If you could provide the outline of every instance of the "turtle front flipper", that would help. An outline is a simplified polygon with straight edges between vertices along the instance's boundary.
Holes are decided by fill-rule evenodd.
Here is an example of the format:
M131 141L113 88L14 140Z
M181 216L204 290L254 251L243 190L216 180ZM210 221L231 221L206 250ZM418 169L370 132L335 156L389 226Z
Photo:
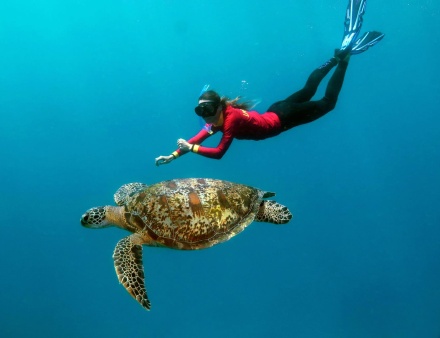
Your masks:
M136 182L137 183L132 183L126 184L122 186L118 189L114 195L114 199L117 205L121 206L126 204L129 197L135 193L143 190L148 187L145 184Z
M118 242L115 248L113 256L116 273L119 281L126 289L145 309L150 310L151 306L150 302L148 299L145 287L145 280L142 259L142 243L137 234L133 234L124 238Z
M255 217L254 221L260 222L264 222L278 224L284 224L289 222L293 216L287 207L276 202L271 200L266 200L268 201L263 201L260 205L259 211Z

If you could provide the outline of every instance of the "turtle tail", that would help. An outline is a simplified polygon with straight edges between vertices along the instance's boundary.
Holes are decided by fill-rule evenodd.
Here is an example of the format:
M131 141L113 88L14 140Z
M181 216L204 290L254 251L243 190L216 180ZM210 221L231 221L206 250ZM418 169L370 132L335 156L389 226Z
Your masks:
M269 192L265 191L262 196L262 198L267 198L272 197L276 195L274 192Z
M293 216L287 207L276 202L271 200L267 201L263 201L260 205L259 210L254 220L258 222L264 222L276 224L285 224L289 222Z

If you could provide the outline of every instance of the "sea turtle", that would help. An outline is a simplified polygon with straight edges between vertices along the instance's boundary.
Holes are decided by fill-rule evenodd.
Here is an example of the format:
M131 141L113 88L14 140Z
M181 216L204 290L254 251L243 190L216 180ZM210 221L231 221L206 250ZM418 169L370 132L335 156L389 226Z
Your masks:
M208 178L189 178L164 181L150 186L140 183L128 183L119 188L113 197L118 206L103 206L90 209L81 217L81 224L88 228L102 228L113 225L129 231L133 233L118 242L115 248L113 256L116 273L120 282L126 289L145 309L150 310L150 305L145 288L142 258L142 245L162 247L185 250L194 250L207 248L227 240L244 230L252 221L267 222L277 224L285 224L293 217L288 208L273 201L262 199L274 196L275 194L244 185Z

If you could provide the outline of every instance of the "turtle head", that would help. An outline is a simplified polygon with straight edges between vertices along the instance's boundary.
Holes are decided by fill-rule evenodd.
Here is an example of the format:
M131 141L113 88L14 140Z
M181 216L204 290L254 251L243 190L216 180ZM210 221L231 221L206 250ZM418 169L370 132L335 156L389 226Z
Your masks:
M97 229L106 227L111 225L111 223L106 219L107 207L101 206L103 207L95 207L88 210L82 215L81 220L80 220L82 225L88 228Z

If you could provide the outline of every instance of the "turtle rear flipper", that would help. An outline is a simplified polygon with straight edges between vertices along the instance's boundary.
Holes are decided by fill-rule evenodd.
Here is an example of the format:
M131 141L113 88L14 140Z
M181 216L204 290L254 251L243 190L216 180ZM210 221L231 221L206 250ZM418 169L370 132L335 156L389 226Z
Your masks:
M276 202L271 200L263 201L260 205L259 210L255 217L254 221L260 222L264 222L276 224L284 224L289 222L293 216L287 207Z
M146 310L150 310L151 304L148 299L145 287L145 280L142 259L142 246L137 243L137 233L121 239L116 245L113 256L116 273L119 281L126 289Z

